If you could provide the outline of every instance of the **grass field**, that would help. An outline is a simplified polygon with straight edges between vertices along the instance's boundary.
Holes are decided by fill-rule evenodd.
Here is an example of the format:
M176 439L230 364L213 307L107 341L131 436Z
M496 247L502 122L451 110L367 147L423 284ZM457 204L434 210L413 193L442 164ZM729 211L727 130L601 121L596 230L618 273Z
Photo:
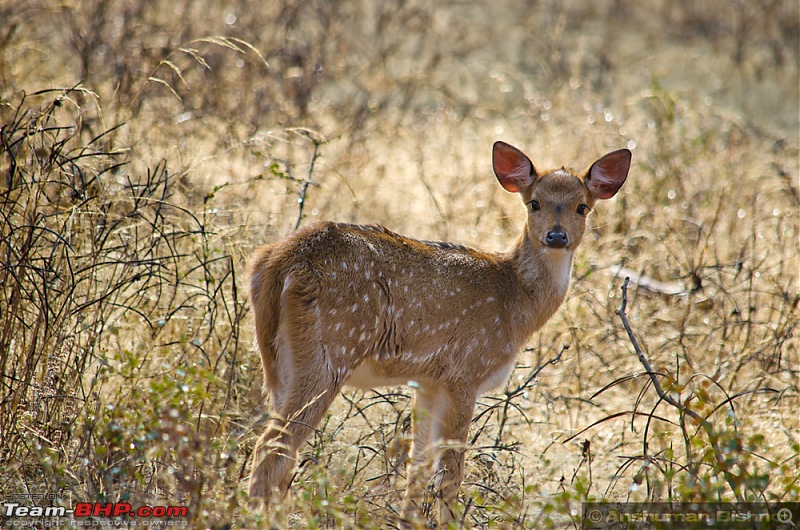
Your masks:
M800 13L797 1L653 0L455 2L285 0L281 1L0 1L0 502L51 494L57 506L96 501L188 506L192 528L394 528L405 482L412 395L407 387L344 392L305 448L289 497L269 515L249 505L246 490L252 448L265 419L260 366L245 289L245 263L252 249L318 219L376 223L415 237L455 241L491 251L510 245L523 227L525 208L498 185L491 169L491 144L500 139L523 148L538 166L583 168L602 154L625 146L634 152L630 177L616 199L599 205L575 260L571 292L556 316L532 339L506 387L481 398L473 421L458 528L579 528L582 501L800 501L800 260L798 252L800 213ZM668 399L660 398L618 316L625 275L630 276L625 314Z

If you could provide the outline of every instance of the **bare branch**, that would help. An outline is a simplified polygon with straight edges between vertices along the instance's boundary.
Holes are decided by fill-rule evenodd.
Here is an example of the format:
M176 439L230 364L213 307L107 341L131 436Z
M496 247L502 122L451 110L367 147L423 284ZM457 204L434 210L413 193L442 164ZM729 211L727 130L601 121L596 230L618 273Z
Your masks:
M637 356L649 376L659 398L677 409L683 414L697 421L708 437L716 461L738 501L743 503L744 499L737 486L735 478L727 469L725 459L719 447L719 436L712 423L692 409L675 399L664 391L640 345L634 334L626 314L627 302L627 287L631 278L625 277L622 287L622 300L620 308L616 312L621 320Z

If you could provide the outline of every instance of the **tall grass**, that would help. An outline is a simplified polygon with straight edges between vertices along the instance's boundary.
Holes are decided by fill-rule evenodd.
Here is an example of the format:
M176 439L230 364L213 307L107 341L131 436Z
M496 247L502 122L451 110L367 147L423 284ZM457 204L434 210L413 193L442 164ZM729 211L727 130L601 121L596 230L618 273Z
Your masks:
M137 176L126 171L127 152L108 148L111 129L86 141L72 118L84 94L82 90L45 91L21 98L3 129L2 153L7 166L2 198L2 322L0 363L3 375L2 451L7 488L46 493L69 492L75 499L151 498L150 480L163 480L156 468L172 465L181 471L178 489L194 493L190 469L211 464L204 449L210 435L233 411L242 376L237 359L242 348L239 338L246 309L237 289L234 263L222 240L230 229L222 229L211 206L196 214L182 206L174 194L175 180L163 162ZM198 450L191 459L179 458L189 447ZM212 420L204 412L206 405L216 411Z

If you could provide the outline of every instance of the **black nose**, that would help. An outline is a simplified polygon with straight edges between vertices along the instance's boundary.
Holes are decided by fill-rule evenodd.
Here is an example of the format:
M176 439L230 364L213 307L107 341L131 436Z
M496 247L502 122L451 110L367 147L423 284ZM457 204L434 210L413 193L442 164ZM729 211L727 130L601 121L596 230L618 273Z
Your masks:
M548 247L560 249L566 247L568 243L568 238L562 227L556 226L546 234L546 243Z

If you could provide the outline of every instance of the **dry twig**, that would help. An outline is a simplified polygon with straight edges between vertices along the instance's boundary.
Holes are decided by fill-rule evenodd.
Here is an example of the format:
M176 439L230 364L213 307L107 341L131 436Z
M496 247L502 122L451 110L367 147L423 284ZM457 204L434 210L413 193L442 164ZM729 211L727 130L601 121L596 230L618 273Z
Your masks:
M739 502L744 502L744 498L739 490L736 479L727 468L725 458L719 446L719 435L711 422L664 391L644 352L634 334L626 314L627 302L627 289L630 279L626 277L622 286L622 303L616 313L620 318L640 362L645 369L660 399L679 410L682 415L690 417L697 422L708 437L717 463L731 489Z

